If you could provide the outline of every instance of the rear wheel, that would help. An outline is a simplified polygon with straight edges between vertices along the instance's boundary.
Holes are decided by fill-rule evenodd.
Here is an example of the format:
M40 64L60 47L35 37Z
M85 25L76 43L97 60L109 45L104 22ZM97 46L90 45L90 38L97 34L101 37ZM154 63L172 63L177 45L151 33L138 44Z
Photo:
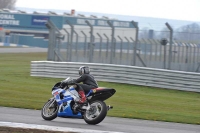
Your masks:
M84 119L86 123L94 125L99 123L106 117L107 113L107 107L105 103L106 102L100 101L95 101L90 104L90 109L85 112L84 115Z
M45 103L41 111L41 115L43 119L48 120L52 120L56 118L57 117L58 109L59 109L55 99L50 99L49 101Z

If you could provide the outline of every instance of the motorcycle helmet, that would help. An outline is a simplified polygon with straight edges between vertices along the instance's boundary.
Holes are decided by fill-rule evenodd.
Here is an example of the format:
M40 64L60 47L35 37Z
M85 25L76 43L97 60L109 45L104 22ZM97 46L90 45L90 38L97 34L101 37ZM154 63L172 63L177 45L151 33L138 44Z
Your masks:
M80 76L84 74L89 74L90 72L90 68L87 66L81 66L79 69L79 74Z

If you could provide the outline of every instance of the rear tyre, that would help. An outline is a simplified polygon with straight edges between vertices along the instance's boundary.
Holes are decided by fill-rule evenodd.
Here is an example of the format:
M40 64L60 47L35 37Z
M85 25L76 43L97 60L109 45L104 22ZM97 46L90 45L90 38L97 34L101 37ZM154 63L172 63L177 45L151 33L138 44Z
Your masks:
M50 120L48 121L55 119L57 117L58 109L59 109L57 104L55 100L56 99L50 99L49 101L45 103L41 111L41 115L44 120Z
M105 103L106 102L100 101L93 101L95 102L91 102L90 106L91 106L89 110L87 110L84 114L84 119L86 123L94 125L99 123L106 117L107 113L107 107Z

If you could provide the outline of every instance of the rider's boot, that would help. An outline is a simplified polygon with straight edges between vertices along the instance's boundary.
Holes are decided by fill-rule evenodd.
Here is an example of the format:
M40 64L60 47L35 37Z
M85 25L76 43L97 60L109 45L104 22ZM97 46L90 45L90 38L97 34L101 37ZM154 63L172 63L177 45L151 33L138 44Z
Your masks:
M82 91L78 91L79 94L81 99L80 98L79 103L83 103L81 104L87 103L86 97L84 91L80 90Z

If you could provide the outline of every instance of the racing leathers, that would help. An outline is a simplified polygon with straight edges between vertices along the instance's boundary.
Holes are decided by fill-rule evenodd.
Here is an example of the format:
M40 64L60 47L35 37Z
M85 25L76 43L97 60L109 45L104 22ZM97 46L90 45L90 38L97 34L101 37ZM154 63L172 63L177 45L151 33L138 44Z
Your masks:
M80 103L84 103L86 100L85 93L88 93L91 89L98 88L98 85L96 81L92 75L90 74L84 74L82 75L78 78L75 80L73 81L76 83L77 83L76 91L78 92L81 98ZM82 84L79 83L83 82L82 83Z

